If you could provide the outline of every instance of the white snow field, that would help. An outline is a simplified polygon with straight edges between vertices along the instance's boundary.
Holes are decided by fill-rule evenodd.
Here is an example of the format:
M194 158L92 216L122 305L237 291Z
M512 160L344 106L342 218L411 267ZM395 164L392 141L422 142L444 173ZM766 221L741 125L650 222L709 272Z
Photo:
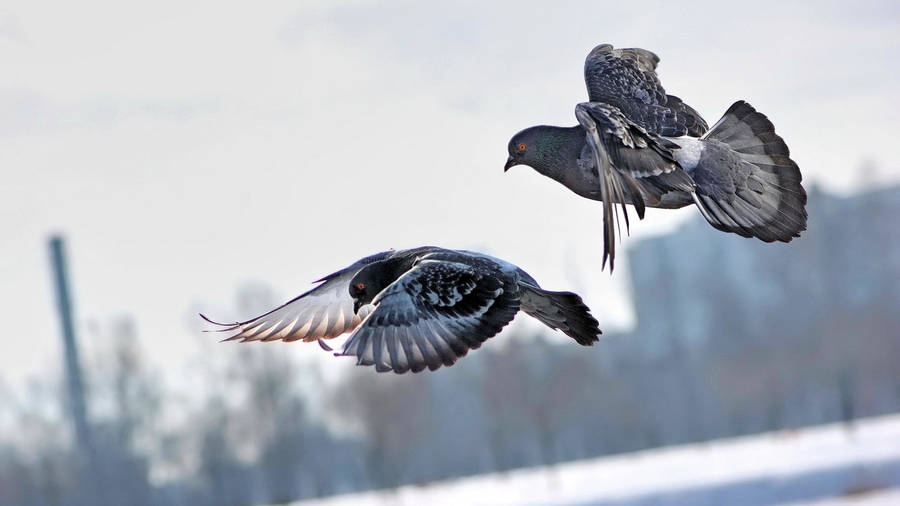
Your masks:
M873 491L864 494L836 497L819 500L784 503L779 506L896 506L900 505L900 488L894 488Z
M735 506L775 504L808 505L900 505L900 414L856 421L851 428L837 424L658 449L561 464L550 468L536 468L450 480L422 486L406 486L390 492L367 492L293 503L293 506L476 505L612 505L619 506L680 505L703 506L724 505Z

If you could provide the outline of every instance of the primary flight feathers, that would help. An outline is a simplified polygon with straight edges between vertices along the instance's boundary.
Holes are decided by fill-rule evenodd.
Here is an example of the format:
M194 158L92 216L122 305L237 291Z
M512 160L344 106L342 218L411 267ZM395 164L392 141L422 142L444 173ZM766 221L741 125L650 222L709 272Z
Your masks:
M579 124L573 127L537 126L520 131L509 141L505 170L516 165L528 165L586 198L603 201L604 267L608 259L611 271L614 266L616 232L619 226L615 204L621 204L626 231L630 225L625 204L633 204L640 219L646 207L678 208L695 203L706 220L717 229L767 241L789 241L806 229L806 195L798 166L790 159L787 145L775 132L771 121L744 101L735 102L711 130L698 112L677 97L666 93L655 71L660 58L651 52L640 48L616 49L605 43L591 50L585 62L584 70L589 102L577 104L574 112Z
M377 371L414 372L448 366L498 332L511 321L520 309L551 328L560 330L583 345L592 345L601 333L598 324L578 295L568 292L552 292L541 289L535 280L523 270L507 262L479 253L433 247L423 247L406 250L382 252L365 258L320 280L320 285L273 310L250 320L232 324L217 323L201 315L206 321L222 327L216 331L235 332L227 341L317 341L325 348L331 350L321 341L352 331L338 355L356 356L359 365L374 365Z

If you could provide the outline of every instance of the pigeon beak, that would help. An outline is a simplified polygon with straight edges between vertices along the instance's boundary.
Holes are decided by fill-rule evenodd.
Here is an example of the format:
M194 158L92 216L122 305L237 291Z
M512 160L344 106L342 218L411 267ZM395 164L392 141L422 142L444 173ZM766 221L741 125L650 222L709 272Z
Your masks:
M512 166L518 165L518 162L510 156L506 162L505 166L504 167L504 172L508 171Z
M358 314L359 309L364 305L359 299L354 299L353 306L353 308L354 314Z

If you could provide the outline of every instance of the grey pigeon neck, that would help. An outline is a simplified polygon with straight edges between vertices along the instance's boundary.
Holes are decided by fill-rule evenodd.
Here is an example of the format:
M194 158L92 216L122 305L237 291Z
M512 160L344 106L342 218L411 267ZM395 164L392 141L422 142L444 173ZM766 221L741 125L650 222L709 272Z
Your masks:
M548 127L542 139L540 150L541 156L534 163L533 168L540 173L559 181L571 167L575 165L585 141L585 135L583 129L579 126L567 128L563 127Z

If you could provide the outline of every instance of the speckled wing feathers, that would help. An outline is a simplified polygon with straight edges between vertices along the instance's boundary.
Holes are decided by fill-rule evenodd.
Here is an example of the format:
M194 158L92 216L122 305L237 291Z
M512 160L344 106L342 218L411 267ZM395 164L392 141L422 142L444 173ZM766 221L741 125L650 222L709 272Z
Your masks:
M654 134L676 137L683 135L700 136L709 128L699 113L675 96L667 95L655 71L659 58L652 52L638 48L614 49L610 44L603 44L594 48L587 56L584 67L584 75L590 101L607 103L620 109L630 120Z
M410 270L381 292L373 301L375 309L345 343L341 355L356 356L359 365L374 365L379 372L392 370L397 373L422 371L426 368L433 370L445 365L449 366L471 349L476 349L487 339L496 334L513 319L519 308L518 290L516 286L495 273L466 263L427 259L419 262Z
M604 249L603 266L609 259L611 272L614 267L615 249L615 230L618 225L618 214L613 207L616 202L621 204L627 233L629 223L626 202L633 203L640 218L644 217L645 197L652 202L658 200L664 192L674 189L691 191L693 183L675 161L663 140L631 121L617 107L604 103L588 102L576 105L576 117L586 133L587 145L594 158L594 167L598 168L601 194L604 210Z

